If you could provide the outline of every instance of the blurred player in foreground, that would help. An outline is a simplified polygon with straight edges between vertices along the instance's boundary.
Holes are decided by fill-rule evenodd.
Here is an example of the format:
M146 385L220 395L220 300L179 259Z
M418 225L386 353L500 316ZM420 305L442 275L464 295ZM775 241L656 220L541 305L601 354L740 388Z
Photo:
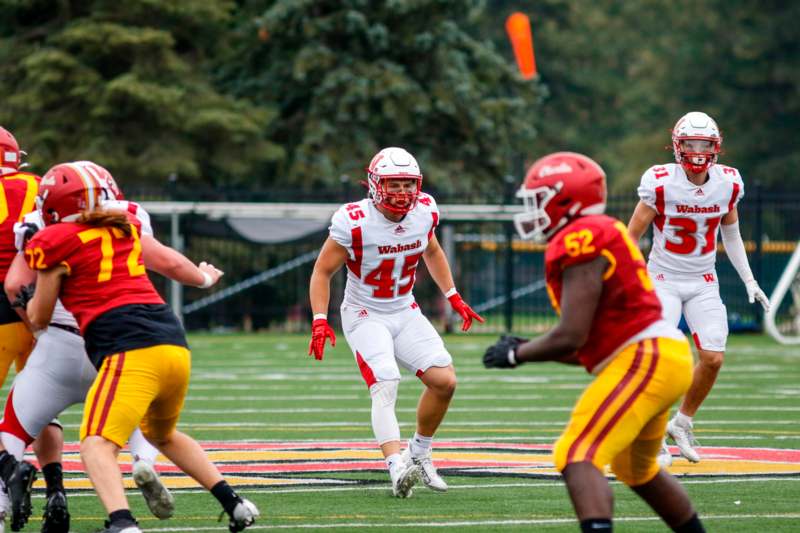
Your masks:
M42 525L44 533L65 533L69 531L70 517L63 482L62 464L63 432L55 417L71 405L83 402L97 374L87 355L75 318L57 300L50 324L43 330L36 331L37 341L25 367L16 377L7 399L0 427L0 477L14 465L16 475L6 488L12 496L12 529L21 527L31 514L30 495L31 478L35 478L35 468L22 460L26 446L36 439L35 449L46 483L46 502ZM104 210L130 213L141 225L144 264L149 269L181 283L207 288L215 281L199 267L178 252L159 243L153 235L149 215L139 204L125 200L113 177L105 168L90 161L75 161L54 167L89 182L94 182L100 190L99 206ZM132 478L141 490L152 513L160 519L170 518L174 511L174 498L161 481L155 469L155 461L158 453L137 428L128 441L132 458ZM10 301L23 301L23 293L35 286L36 272L28 266L23 253L25 243L45 226L42 216L38 209L24 217L23 221L14 225L15 245L20 252L14 260L7 276L5 289ZM20 464L7 459L2 450L8 451ZM24 311L17 308L25 320L29 323Z
M80 433L82 459L86 471L108 515L105 533L139 533L140 529L129 509L117 460L118 453L136 427L176 465L214 495L228 514L230 532L240 531L253 524L259 512L252 503L239 497L222 477L197 442L175 428L188 388L191 358L182 326L160 297L149 280L142 260L150 241L141 239L141 223L129 213L105 211L98 205L103 191L97 183L71 171L69 165L56 165L40 182L40 209L46 226L27 243L25 251L30 267L38 271L35 292L26 309L33 329L44 329L50 324L57 298L75 316L86 345L86 353L99 372L87 396ZM204 270L211 278L218 278L222 273L210 265Z
M652 222L654 226L654 236L648 264L667 321L677 327L682 313L691 331L699 356L691 385L678 411L667 427L667 433L675 442L683 456L691 462L700 462L700 456L695 447L693 432L693 418L714 384L723 362L728 330L727 312L719 293L719 284L715 268L718 230L721 234L727 256L744 283L750 303L758 301L767 312L770 304L751 271L739 228L737 206L744 195L744 185L739 171L732 167L716 164L722 141L716 122L704 112L690 112L679 119L672 131L672 145L676 163L653 166L643 174L638 192L640 200L627 226L634 240L638 241ZM665 466L671 464L671 455L664 444L658 461Z
M24 166L21 160L23 154L15 137L6 128L0 127L0 288L4 285L7 273L16 254L14 243L13 225L34 209L39 177L19 170ZM11 364L16 362L16 372L21 370L33 346L33 337L20 316L15 311L8 300L4 291L0 290L0 387L4 382Z
M511 368L525 362L553 361L581 365L596 376L575 405L568 426L554 446L554 464L564 477L582 532L612 530L613 494L604 474L609 463L615 475L641 497L675 532L700 532L705 531L684 489L670 474L659 468L656 458L660 448L670 406L686 392L691 380L691 355L689 345L679 330L661 318L661 308L642 256L623 223L604 214L606 197L605 173L597 163L582 154L563 152L546 156L532 164L517 195L524 203L525 211L514 218L520 236L546 242L545 263L548 294L561 321L549 332L531 341L514 337L503 337L485 351L485 367Z
M463 300L456 290L447 259L435 235L439 214L434 198L421 192L422 174L414 157L403 148L389 147L374 156L367 170L369 198L342 206L333 216L329 235L318 257L310 282L310 300L314 316L309 354L321 361L326 339L335 345L335 336L327 320L331 278L343 265L347 265L348 275L341 315L344 332L372 398L372 427L389 469L394 495L403 498L411 495L413 486L420 476L428 488L443 492L448 488L431 461L432 439L446 413L456 387L456 377L451 357L437 332L421 311L412 294L418 262L423 259L434 281L463 320L462 331L468 331L474 319L484 322ZM395 412L400 376L398 364L416 375L425 386L418 404L416 432L402 456L399 426Z

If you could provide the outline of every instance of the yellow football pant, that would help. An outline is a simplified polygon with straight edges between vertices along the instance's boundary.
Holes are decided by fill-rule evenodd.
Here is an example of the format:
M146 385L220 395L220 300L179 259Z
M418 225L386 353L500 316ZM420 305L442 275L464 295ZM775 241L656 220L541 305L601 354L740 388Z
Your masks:
M184 347L169 345L159 345L106 356L86 399L80 434L81 441L88 436L100 436L122 447L136 427L140 427L147 439L156 442L163 440L173 432L183 405L189 382L191 359L190 351Z
M16 372L19 373L24 366L33 348L34 342L33 336L23 322L15 322L13 323L0 325L0 387L4 383L12 363L16 363Z
M574 407L569 424L554 446L554 462L560 472L570 463L590 461L602 472L609 463L618 479L633 487L649 482L659 471L656 459L665 432L670 406L688 391L692 378L692 355L687 341L667 338L651 338L626 346L600 373L584 392Z

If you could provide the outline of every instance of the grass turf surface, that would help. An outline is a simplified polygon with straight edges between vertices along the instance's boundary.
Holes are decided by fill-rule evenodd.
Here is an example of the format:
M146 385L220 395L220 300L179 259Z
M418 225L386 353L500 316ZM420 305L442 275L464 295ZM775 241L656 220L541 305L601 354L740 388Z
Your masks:
M369 396L342 335L321 363L306 355L308 339L301 335L192 335L193 363L192 383L179 427L200 441L282 441L323 440L372 441ZM493 531L578 529L563 483L554 478L493 475L446 475L451 491L443 496L419 487L410 500L391 499L387 474L369 469L355 472L288 473L283 477L359 481L357 485L242 488L238 490L257 504L263 514L256 527L307 530L366 528L424 530L435 525ZM553 364L529 365L510 371L486 371L479 362L483 349L496 337L461 335L445 338L457 369L460 384L451 408L436 440L485 441L551 444L563 429L573 403L591 377L579 368ZM725 363L716 386L696 418L696 435L702 445L800 449L800 359L795 352L758 335L731 337ZM686 486L709 531L797 531L800 526L800 474L773 477L708 476L685 478ZM192 490L176 490L177 515L166 522L151 518L137 492L128 491L133 511L146 531L227 531L225 523L216 523L218 504L209 494ZM614 482L616 526L619 531L666 531L651 511L626 488ZM95 496L84 490L69 495L74 531L94 531L101 525L104 514ZM397 405L403 439L413 435L415 406L422 386L413 376L404 375ZM62 415L67 441L76 441L82 408L75 406ZM25 530L39 530L43 497L34 499L35 514Z

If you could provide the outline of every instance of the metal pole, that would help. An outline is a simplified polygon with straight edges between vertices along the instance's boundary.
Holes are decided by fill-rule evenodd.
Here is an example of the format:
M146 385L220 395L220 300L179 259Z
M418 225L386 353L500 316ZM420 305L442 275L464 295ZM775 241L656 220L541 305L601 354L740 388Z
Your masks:
M183 285L180 283L171 279L170 284L170 303L173 310L180 321L183 322L183 315L182 311L183 305ZM184 245L182 236L180 234L180 222L178 213L173 212L171 215L171 221L170 240L172 248L180 252L183 252Z

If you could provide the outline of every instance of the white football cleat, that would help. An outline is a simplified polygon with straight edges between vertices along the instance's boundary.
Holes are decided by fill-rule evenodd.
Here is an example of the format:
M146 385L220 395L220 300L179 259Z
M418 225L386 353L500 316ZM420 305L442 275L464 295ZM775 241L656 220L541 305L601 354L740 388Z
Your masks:
M403 453L402 458L407 464L412 463L419 466L421 478L424 484L429 488L435 491L444 492L448 491L448 485L439 474L432 462L430 449L425 455L419 456L412 456L410 451L411 445L410 443Z
M154 468L152 464L147 461L141 460L134 462L133 466L132 475L134 482L141 491L144 498L152 514L156 517L162 520L168 519L173 515L175 507L174 502L174 497L164 485Z
M666 440L662 441L662 446L658 453L657 458L657 462L660 467L665 469L672 465L673 459L670 451L667 446Z
M406 498L411 497L413 493L412 488L420 480L420 467L412 461L404 461L402 466L394 470L390 470L390 475L392 482L392 491L394 496L400 498Z
M242 501L237 504L229 516L229 532L234 533L241 531L254 524L256 519L261 515L254 503L246 499L242 498Z
M693 426L691 422L687 425L682 424L674 418L667 423L667 435L674 440L679 449L681 455L691 462L696 463L700 462L700 456L694 447L698 445L693 434Z

